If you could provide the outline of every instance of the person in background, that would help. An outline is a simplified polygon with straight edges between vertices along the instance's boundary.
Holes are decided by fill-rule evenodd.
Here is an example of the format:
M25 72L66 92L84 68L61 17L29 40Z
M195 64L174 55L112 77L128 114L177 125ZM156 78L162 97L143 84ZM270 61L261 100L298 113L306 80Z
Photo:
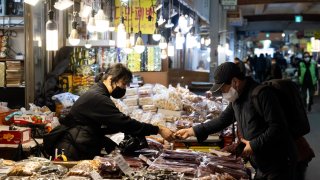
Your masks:
M246 74L246 68L244 63L237 57L235 58L234 59L234 63L238 66L239 66L241 73Z
M278 61L274 58L271 59L271 64L270 73L268 79L268 80L275 79L282 79L282 72L281 68L277 62Z
M222 112L218 118L210 120L190 128L178 130L174 135L178 138L184 139L192 136L196 136L199 142L206 140L209 135L220 131L237 121L238 126L241 137L241 141L245 146L242 155L250 157L251 164L256 170L255 180L293 180L294 176L296 160L296 147L292 137L287 127L285 118L276 96L270 88L266 88L262 90L257 97L258 102L264 115L262 118L252 106L252 99L251 92L259 85L251 77L244 77L238 66L231 62L227 62L220 65L214 73L214 81L215 83L211 89L214 93L221 92L224 99L230 102L226 109Z
M203 60L200 60L198 66L197 65L197 70L201 71L205 70L205 65Z
M68 126L69 128L56 145L56 148L63 149L65 154L69 160L76 160L93 159L95 156L100 155L101 150L103 147L112 149L115 144L112 140L104 136L107 134L112 134L120 132L127 134L138 136L145 136L155 134L160 134L165 139L169 141L173 140L173 132L167 128L162 126L156 126L149 124L140 122L122 113L115 105L111 98L112 97L116 99L122 98L125 94L127 85L132 81L132 72L121 63L117 63L108 68L105 72L100 74L96 79L98 82L94 85L75 102L66 118L60 123L64 126Z
M312 58L308 52L303 53L303 60L299 62L298 71L298 81L301 88L302 97L304 101L305 107L310 112L312 108L313 100L313 98L317 83L318 79L318 71L317 64ZM307 102L307 92L309 95L309 102Z
M265 81L265 76L267 69L267 61L264 55L265 54L260 54L259 58L257 59L254 67L256 75L256 80L260 83L264 81Z
M250 61L251 61L249 56L244 62L245 67L246 71L245 69L246 74L245 72L246 77L252 77L252 75L253 75L251 66Z

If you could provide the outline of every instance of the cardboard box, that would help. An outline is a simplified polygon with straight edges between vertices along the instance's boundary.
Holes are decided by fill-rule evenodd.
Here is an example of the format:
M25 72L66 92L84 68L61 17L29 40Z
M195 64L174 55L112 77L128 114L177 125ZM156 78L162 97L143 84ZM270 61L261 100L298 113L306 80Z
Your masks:
M18 127L17 126L17 130L9 130L9 126L0 126L0 144L16 144L29 142L31 139L31 130L30 128Z
M37 124L46 124L51 122L53 118L52 116L38 115L32 115L24 114L22 115L14 115L14 119L13 117L14 124L20 125L24 125L32 123Z

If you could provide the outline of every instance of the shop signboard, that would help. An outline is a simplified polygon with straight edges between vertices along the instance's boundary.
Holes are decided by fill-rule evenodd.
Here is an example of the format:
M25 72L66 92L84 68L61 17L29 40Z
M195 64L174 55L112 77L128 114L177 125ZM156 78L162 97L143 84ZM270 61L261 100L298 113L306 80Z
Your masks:
M123 16L125 20L124 22L126 30L126 32L131 32L131 27L133 27L133 32L138 33L139 31L139 26L142 33L143 34L153 34L155 29L156 18L156 14L154 11L153 5L157 4L156 3L156 0L145 1L133 0L126 6L122 6L120 0L116 0L115 3L115 16L114 18L115 22L115 26L117 27L119 23L122 16Z
M243 19L241 15L241 12L238 8L238 10L232 11L228 11L227 14L228 23L233 26L241 26L243 23Z
M315 39L320 39L320 31L315 31L314 34Z
M226 6L236 6L237 4L237 0L222 0L221 3L221 5Z
M237 6L232 6L234 5L230 6L223 6L223 9L226 10L236 10L237 8Z

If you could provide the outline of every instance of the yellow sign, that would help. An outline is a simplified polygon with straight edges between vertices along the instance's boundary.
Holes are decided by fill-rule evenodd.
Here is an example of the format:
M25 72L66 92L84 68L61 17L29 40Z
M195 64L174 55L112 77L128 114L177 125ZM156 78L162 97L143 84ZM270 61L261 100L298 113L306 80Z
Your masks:
M120 0L116 0L115 3L115 19L114 17L116 28L119 23L122 16L123 16L125 20L124 23L126 28L126 32L131 32L131 27L133 27L133 32L138 33L139 31L139 23L140 25L140 29L143 35L144 34L153 34L154 32L156 20L156 12L155 14L154 9L152 6L156 4L156 0L150 0L146 1L140 0L140 4L139 5L139 0L133 0L129 1L129 5L125 6L121 6L121 4ZM151 19L148 18L150 15Z

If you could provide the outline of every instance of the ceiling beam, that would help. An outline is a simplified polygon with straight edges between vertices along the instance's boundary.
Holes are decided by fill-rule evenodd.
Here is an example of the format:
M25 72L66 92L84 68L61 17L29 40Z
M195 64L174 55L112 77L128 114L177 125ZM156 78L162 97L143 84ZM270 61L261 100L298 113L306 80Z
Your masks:
M317 3L320 1L318 0L238 0L238 5L245 5L256 4L260 4L277 3L309 3L307 2L313 3Z
M251 15L245 16L242 18L247 19L248 22L259 21L290 21L294 22L296 14L270 14L266 15ZM311 21L318 22L320 21L319 14L303 14L303 21Z
M265 4L259 4L255 5L255 15L259 15L263 14L265 10L267 5Z
M302 14L309 10L312 6L312 3L297 3L294 7L294 9L293 7L295 13L298 14Z

